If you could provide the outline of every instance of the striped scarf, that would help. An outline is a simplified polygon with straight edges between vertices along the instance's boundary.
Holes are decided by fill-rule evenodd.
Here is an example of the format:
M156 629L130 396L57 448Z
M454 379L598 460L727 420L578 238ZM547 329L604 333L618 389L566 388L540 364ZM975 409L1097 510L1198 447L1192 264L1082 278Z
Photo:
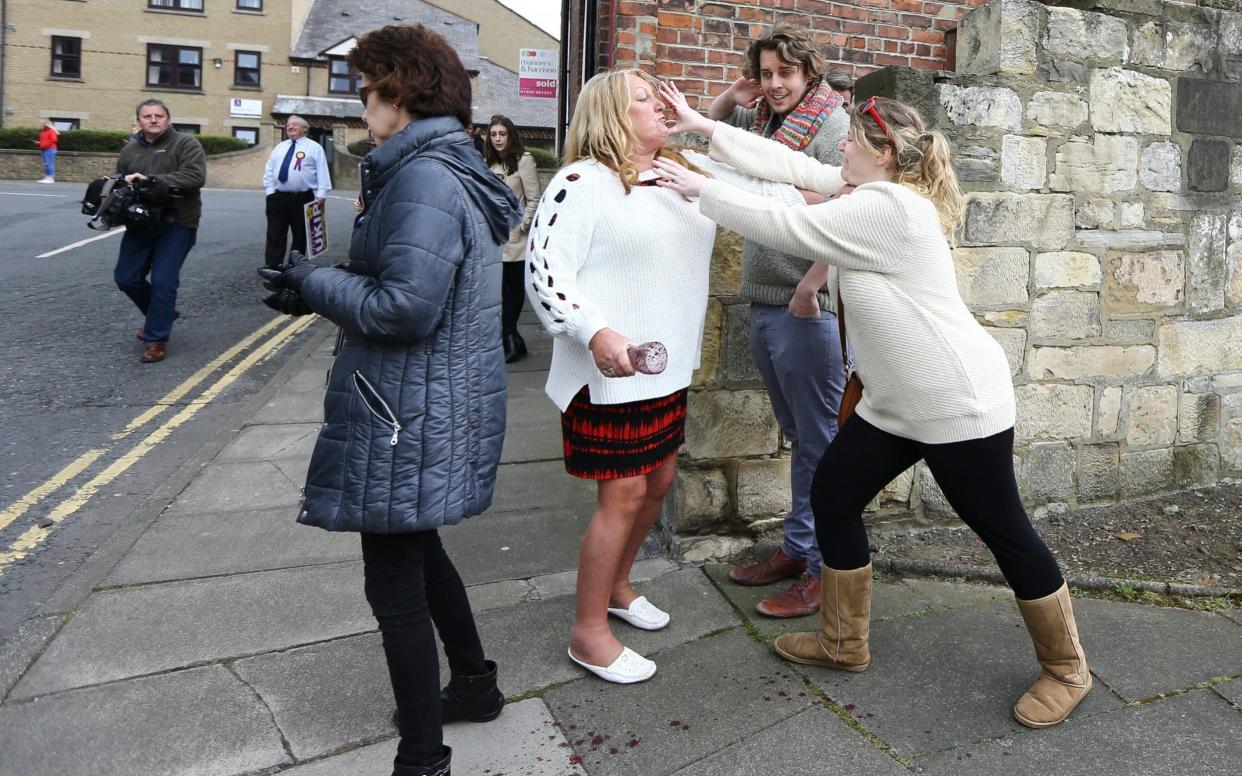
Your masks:
M826 119L833 111L841 107L843 100L841 96L833 91L828 83L821 79L816 79L796 108L785 117L782 124L770 138L798 151L802 151L810 144ZM770 107L765 99L761 98L751 130L753 133L763 135L766 131L772 115Z

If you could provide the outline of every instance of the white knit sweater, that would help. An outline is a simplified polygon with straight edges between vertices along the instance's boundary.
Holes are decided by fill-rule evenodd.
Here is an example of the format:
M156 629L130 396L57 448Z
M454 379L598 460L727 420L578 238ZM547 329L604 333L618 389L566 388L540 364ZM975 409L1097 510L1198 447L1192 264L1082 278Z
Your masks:
M976 321L960 297L951 252L932 202L906 186L887 182L863 184L846 197L814 206L790 209L713 180L702 189L700 211L723 226L775 249L837 265L848 336L865 390L857 412L871 424L896 435L935 445L991 436L1015 425L1015 403L1009 367L1002 348ZM711 156L748 173L833 195L843 186L840 170L718 121L710 148Z
M546 330L555 335L552 361L545 392L563 412L583 385L588 385L593 404L619 404L665 396L688 386L699 363L715 224L699 213L699 206L664 188L635 185L627 196L617 173L593 160L580 160L561 169L544 190L531 230L526 275L527 291L531 304ZM609 327L636 344L656 340L668 349L668 364L663 374L606 379L596 366L588 346L594 334ZM748 180L703 155L687 152L685 156L720 178L773 196L790 205L803 200L792 187Z

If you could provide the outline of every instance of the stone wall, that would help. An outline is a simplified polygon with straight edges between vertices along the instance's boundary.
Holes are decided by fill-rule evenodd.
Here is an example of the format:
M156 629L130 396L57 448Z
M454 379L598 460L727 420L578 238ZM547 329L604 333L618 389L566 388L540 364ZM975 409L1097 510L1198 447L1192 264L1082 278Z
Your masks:
M959 28L956 74L894 67L861 78L858 94L883 94L913 104L950 138L969 208L955 254L963 298L1009 356L1018 401L1016 468L1026 504L1058 511L1183 488L1242 473L1242 29L1242 13L1177 3L1083 0L1052 6L1030 0L996 0L965 15ZM746 307L733 297L738 272L736 247L728 236L718 246L703 368L697 376L674 518L678 533L751 535L778 527L788 504L788 462L746 347ZM921 464L892 483L872 507L874 520L908 524L947 519L952 511Z
M208 157L207 186L215 188L262 188L263 169L271 149L271 145L259 145L247 149ZM95 178L113 173L120 150L115 153L76 152L58 152L56 159L56 180L62 182L89 182ZM0 149L0 180L37 180L43 176L42 160L38 151L29 151Z

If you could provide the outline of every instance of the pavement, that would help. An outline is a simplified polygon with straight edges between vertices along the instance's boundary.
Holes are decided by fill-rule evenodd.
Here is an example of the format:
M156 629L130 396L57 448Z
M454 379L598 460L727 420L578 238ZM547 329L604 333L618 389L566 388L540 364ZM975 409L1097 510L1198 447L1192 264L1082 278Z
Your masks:
M493 509L441 533L463 576L489 656L496 660L508 705L495 722L446 726L458 776L742 776L746 774L1230 774L1242 773L1242 617L1237 610L1199 611L1081 598L1075 604L1096 687L1066 724L1035 732L1013 722L1009 707L1037 674L1030 644L1007 588L916 578L880 578L874 586L871 669L858 675L794 666L775 657L770 640L783 631L815 627L814 618L783 622L762 618L752 608L769 590L732 586L722 565L689 564L651 552L635 566L640 590L673 615L669 627L653 634L613 624L622 641L656 660L660 670L649 683L616 687L589 676L566 660L578 543L593 506L593 488L566 475L561 466L558 415L541 390L550 358L548 339L524 323L532 357L510 368L508 433ZM129 544L104 551L78 595L62 595L0 650L0 775L29 776L76 773L106 776L286 774L290 776L387 775L395 749L391 695L376 627L364 598L357 536L331 534L294 523L298 494L319 422L324 378L331 359L331 327L321 326L298 359L285 366L228 437L208 449Z

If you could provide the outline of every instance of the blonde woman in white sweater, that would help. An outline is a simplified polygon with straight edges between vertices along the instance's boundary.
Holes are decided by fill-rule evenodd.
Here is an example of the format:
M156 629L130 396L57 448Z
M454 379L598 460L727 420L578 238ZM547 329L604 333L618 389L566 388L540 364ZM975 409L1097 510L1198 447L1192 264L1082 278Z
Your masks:
M579 558L575 616L568 657L607 681L627 684L651 678L656 664L626 647L609 631L609 615L645 630L663 629L671 617L635 591L629 579L631 567L674 479L677 453L684 439L686 392L699 359L715 225L691 200L654 185L653 162L658 158L712 164L706 157L665 148L669 131L656 80L641 71L625 70L596 75L582 88L566 139L565 167L551 180L536 211L530 235L526 282L533 309L555 339L546 392L561 411L566 470L572 475L597 481L597 505L583 538ZM652 340L666 346L667 364L660 374L636 374L628 348ZM768 184L759 188L792 204L803 200L792 187ZM742 182L738 175L714 163L712 174Z
M855 107L841 168L825 165L759 137L700 117L670 85L663 96L678 111L679 129L711 137L710 154L743 172L786 182L831 196L847 184L858 187L849 196L806 208L788 209L661 160L655 166L671 179L660 185L699 199L701 212L725 227L771 247L837 266L845 323L864 388L861 403L825 453L813 481L812 505L824 564L819 632L781 635L774 648L789 661L859 672L869 666L868 634L872 570L862 512L867 503L898 474L923 459L955 510L989 547L1016 596L1043 672L1013 708L1015 719L1031 727L1061 723L1088 692L1092 682L1078 636L1068 590L1055 559L1032 526L1021 503L1011 463L1015 406L1009 367L1002 349L977 323L959 295L949 241L960 221L963 199L951 167L949 147L941 134L927 131L918 112L898 102L877 97Z

